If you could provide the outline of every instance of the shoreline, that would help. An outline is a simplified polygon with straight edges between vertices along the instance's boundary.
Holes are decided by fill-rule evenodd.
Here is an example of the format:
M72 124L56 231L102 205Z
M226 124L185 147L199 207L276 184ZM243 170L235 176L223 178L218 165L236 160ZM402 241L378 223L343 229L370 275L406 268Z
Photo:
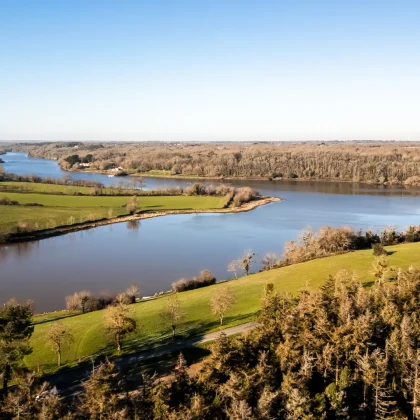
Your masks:
M65 169L60 166L61 169L66 172L98 174L107 176L111 175L116 178L137 177L149 178L198 181L215 181L222 182L227 181L231 182L238 181L247 181L272 182L308 182L335 184L353 184L363 186L388 187L398 187L406 189L420 189L420 186L411 186L400 183L395 184L374 182L339 179L311 178L272 178L267 176L261 177L234 177L230 176L226 177L220 176L215 176L209 177L194 175L169 175L159 174L139 173L135 172L133 173L127 172L126 175L119 176L104 170L95 170Z
M276 202L284 201L280 198L276 197L261 196L260 198L244 204L240 207L219 209L173 210L154 212L147 212L134 215L130 215L118 217L111 219L103 219L95 221L76 224L69 226L60 226L50 229L22 234L10 237L1 245L6 245L16 243L21 243L45 239L79 231L86 230L117 223L121 223L131 221L142 220L170 215L183 214L190 214L233 213L249 212L261 206Z
M393 184L388 182L382 183L378 182L360 181L341 179L313 178L272 178L268 176L258 177L237 177L227 176L229 177L217 176L209 177L194 175L175 175L155 174L131 172L127 172L126 175L120 176L105 170L95 169L65 169L59 165L56 159L44 157L34 157L37 159L51 160L56 162L57 164L64 172L99 174L107 176L111 175L116 178L137 177L165 179L200 181L217 181L223 183L223 181L227 181L231 182L238 181L281 182L301 182L303 183L308 182L335 184L353 184L362 186L389 187L397 187L409 190L420 190L420 186L410 185L406 185L402 182ZM28 153L27 154L29 158L35 158ZM24 152L14 152L17 153L26 153Z

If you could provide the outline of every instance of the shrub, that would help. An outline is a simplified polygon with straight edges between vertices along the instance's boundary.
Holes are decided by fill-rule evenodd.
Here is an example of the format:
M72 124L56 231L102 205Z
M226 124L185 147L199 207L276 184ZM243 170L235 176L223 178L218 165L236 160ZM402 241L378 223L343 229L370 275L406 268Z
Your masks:
M17 233L19 234L24 233L28 233L33 231L33 229L32 225L28 222L19 222L17 228Z
M387 251L386 251L381 243L376 243L372 245L373 252L374 256L378 256L387 255Z
M136 212L137 208L137 197L135 196L133 196L130 200L126 206L127 211L131 214L133 214Z
M208 286L216 283L216 279L212 273L208 270L202 270L198 277L193 277L192 279L182 278L172 284L172 290L175 292L180 292L199 288Z
M184 194L188 196L201 195L205 195L207 194L206 187L203 185L199 183L195 183L191 185L191 186L184 189Z
M3 197L1 198L0 199L0 205L19 205L18 201L11 200L7 197Z
M251 201L258 195L252 188L248 187L242 187L244 188L239 188L236 192L233 198L233 203L235 207L239 207L242 205Z

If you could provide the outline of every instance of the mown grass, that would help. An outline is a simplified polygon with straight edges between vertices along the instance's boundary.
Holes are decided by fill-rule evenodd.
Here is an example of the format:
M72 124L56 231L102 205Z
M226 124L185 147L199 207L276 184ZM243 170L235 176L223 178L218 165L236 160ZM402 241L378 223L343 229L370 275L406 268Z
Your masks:
M364 283L373 282L372 265L374 257L370 249L312 261L256 274L228 282L236 297L236 303L226 315L224 328L255 320L260 309L260 300L265 283L274 283L276 290L296 293L307 283L312 287L317 287L327 279L329 274L335 274L341 269L348 269L354 271ZM74 337L74 343L64 351L63 359L70 366L91 356L102 354L114 354L115 346L103 327L103 310L59 320L70 329ZM170 341L170 327L163 322L159 314L167 298L167 297L138 303L131 306L135 318L138 324L138 329L126 339L123 348L124 354L147 349ZM205 288L181 293L179 297L184 315L184 319L178 330L178 336L188 338L220 329L218 319L210 313L209 299L220 284ZM39 366L44 372L55 371L55 356L45 339L45 334L52 322L46 322L36 325L31 341L34 351L26 359L26 364L32 368ZM390 252L389 261L392 266L405 268L417 263L420 250L420 243L404 244L386 248Z
M42 193L51 194L58 193L70 195L74 195L78 193L85 194L90 194L92 190L92 187L85 187L71 186L51 184L42 183L20 182L6 182L0 182L0 194L4 193L13 192L27 192Z
M23 206L0 206L0 233L7 234L16 232L18 224L25 224L35 231L65 225L69 225L108 218L112 218L128 214L126 206L131 197L117 196L81 196L59 195L36 193L0 193L0 199L6 197L10 200L16 201ZM222 208L224 203L220 197L194 196L140 196L138 200L138 212L180 210L201 210ZM44 207L24 207L23 204L36 203Z
M96 191L94 187L60 185L44 183L20 182L12 182L6 181L4 182L0 182L0 194L5 194L13 192L20 193L30 193L55 194L69 195L72 196L79 194L88 195L96 195ZM101 195L130 195L134 193L141 195L143 191L130 189L121 189L114 187L105 187L100 189Z
M49 322L55 320L57 320L73 316L78 315L82 312L74 310L73 310L63 310L59 311L49 312L41 314L37 314L33 316L33 323L34 325L45 322Z

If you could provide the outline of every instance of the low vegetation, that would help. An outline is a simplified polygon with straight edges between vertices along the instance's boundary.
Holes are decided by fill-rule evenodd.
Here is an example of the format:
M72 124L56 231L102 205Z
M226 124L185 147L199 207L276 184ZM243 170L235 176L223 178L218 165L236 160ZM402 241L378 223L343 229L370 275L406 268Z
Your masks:
M208 286L216 283L216 279L212 273L208 270L202 270L198 276L190 279L182 278L172 284L172 290L175 292L181 292L195 289Z

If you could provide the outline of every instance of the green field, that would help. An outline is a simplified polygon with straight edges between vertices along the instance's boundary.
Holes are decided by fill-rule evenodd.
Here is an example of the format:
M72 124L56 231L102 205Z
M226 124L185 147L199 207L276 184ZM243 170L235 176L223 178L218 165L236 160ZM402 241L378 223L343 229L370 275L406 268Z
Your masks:
M90 194L93 189L90 187L84 187L60 185L43 183L21 182L0 182L0 194L4 193L13 192L31 192L48 194L61 193L61 194L74 195L78 193L85 194Z
M74 186L60 185L44 183L20 182L7 182L0 182L0 194L6 194L11 192L24 193L32 192L46 194L59 194L70 195L70 196L78 194L89 195L95 195L95 187ZM137 194L142 194L143 192L138 190L118 189L115 187L105 187L100 189L100 195L131 195L135 192Z
M228 283L235 293L237 300L233 308L226 314L225 327L248 322L256 319L260 306L260 300L264 286L268 282L274 283L276 290L295 293L308 282L311 287L317 287L325 281L329 274L334 274L341 269L348 269L354 271L362 281L368 283L373 280L372 265L374 257L371 250L365 250L317 260L251 275ZM114 353L114 347L103 327L103 311L65 318L60 321L70 328L75 339L73 344L64 352L63 359L68 365L72 365L93 355ZM123 347L125 353L135 352L161 344L170 338L170 328L162 323L159 314L167 296L155 300L141 302L131 306L139 326L138 331L127 338ZM211 313L209 305L210 296L221 285L215 285L206 288L180 293L179 296L184 314L183 322L178 332L183 337L194 336L217 330L219 326L218 321ZM26 359L26 363L30 368L39 367L45 372L55 370L55 355L45 341L45 333L53 321L37 324L31 341L34 351ZM405 268L418 262L420 253L420 243L404 244L386 248L392 253L389 257L389 262L392 266Z
M0 206L0 234L8 234L16 232L18 224L26 224L33 231L91 221L127 215L126 205L131 198L126 196L87 196L57 195L41 193L0 192L0 199L6 197L10 200L17 201L21 206ZM194 196L138 196L138 212L180 210L195 210L218 209L223 208L224 202L220 197ZM40 204L44 207L28 207L22 206L30 203ZM36 188L40 188L45 184L31 184ZM61 187L63 186L48 185L48 187Z

